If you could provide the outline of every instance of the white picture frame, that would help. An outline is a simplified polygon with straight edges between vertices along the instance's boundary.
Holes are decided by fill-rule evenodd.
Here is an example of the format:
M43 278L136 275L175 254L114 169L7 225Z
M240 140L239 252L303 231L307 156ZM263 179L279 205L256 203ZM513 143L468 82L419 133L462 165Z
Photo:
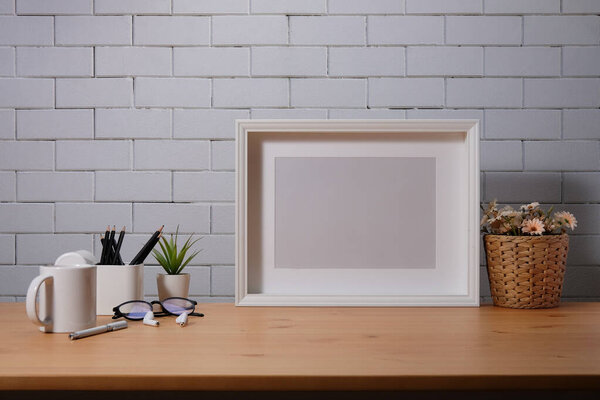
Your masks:
M236 255L235 302L237 306L479 306L479 120L237 120L236 125ZM357 224L370 223L362 214L374 212L376 220L390 212L390 221L403 221L408 214L397 211L404 204L423 204L421 211L413 214L425 216L432 210L436 216L423 218L424 222L397 229L392 228L376 234L380 239L371 241L366 233L356 230L366 242L364 250L353 253L352 237L330 236L327 245L315 238L337 228L338 222L322 221L323 212L335 209L337 221L343 221L341 229L354 229L352 218L362 218ZM350 204L345 212L346 201L341 201L336 191L321 193L319 188L341 180L340 171L367 170L340 191L367 184L370 190L356 191L368 195L343 197L353 203L358 196L369 206L371 197L377 207L371 209ZM407 183L403 191L380 195L378 185L385 193L386 179ZM311 207L289 194L290 190L295 193L311 193ZM382 243L405 243L402 252L388 245L382 250L378 246ZM374 261L368 265L363 261L349 265L363 254ZM398 164L385 164L391 173L381 173L381 162ZM314 231L305 228L306 219L315 226ZM430 243L422 238L428 231L432 231ZM305 248L311 248L310 256L302 253ZM392 202L381 200L392 195ZM324 186L313 182L324 180ZM389 206L397 198L398 205Z

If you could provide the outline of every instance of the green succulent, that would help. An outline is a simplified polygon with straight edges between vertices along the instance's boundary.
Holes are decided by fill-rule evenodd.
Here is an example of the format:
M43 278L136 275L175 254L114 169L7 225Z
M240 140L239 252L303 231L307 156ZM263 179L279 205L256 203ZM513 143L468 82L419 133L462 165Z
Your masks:
M203 238L201 237L192 241L193 233L192 233L179 251L177 245L179 226L178 224L174 237L171 233L169 241L163 236L159 243L162 253L157 250L153 250L153 255L163 268L167 274L172 275L180 274L181 272L201 250L196 251L186 258L187 253L196 242Z

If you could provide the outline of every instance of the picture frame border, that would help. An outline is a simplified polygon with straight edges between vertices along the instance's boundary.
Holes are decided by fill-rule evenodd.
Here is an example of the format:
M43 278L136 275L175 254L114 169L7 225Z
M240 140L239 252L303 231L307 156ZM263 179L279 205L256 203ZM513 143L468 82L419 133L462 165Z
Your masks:
M415 120L366 120L362 119L352 120L250 120L236 120L236 145L235 264L235 306L382 306L386 307L399 306L479 306L479 247L480 242L479 219L480 189L479 184L479 120L470 119L450 120L445 119ZM248 135L254 133L274 132L280 133L291 132L299 133L330 132L350 133L357 132L390 133L413 132L436 133L464 133L466 137L468 164L468 266L467 281L468 294L452 296L444 295L402 295L398 296L378 295L287 295L249 294L247 288L248 278L247 253L247 218L248 152Z

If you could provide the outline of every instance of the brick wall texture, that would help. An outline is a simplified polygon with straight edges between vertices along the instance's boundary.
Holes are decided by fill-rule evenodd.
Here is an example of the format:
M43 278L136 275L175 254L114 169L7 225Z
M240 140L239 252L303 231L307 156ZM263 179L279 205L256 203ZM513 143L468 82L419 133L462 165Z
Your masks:
M481 120L481 200L514 203L536 201L572 210L581 222L572 241L564 297L571 300L600 300L600 0L41 0L0 0L0 301L20 301L39 264L50 263L63 251L99 247L98 233L109 223L129 228L123 255L129 259L154 229L163 222L169 232L179 223L183 232L201 233L203 251L189 268L193 276L192 295L202 301L231 301L234 289L234 119L242 118L475 118ZM160 268L150 265L146 271L147 296L156 295L154 275ZM484 302L490 294L483 267L481 289Z

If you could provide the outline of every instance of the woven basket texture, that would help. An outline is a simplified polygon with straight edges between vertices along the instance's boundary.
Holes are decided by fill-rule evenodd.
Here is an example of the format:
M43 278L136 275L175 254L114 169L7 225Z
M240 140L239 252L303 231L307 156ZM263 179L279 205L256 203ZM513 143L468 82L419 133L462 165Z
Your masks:
M564 279L569 240L568 235L522 236L492 235L484 235L487 263L487 267L491 293L494 305L503 307L524 309L547 308L553 308L559 306Z

